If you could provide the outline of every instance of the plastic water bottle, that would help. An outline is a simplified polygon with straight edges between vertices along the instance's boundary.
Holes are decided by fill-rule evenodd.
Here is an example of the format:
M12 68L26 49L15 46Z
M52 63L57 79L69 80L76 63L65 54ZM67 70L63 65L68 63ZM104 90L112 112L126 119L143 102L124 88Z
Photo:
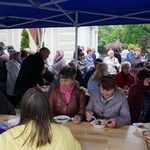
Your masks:
M6 129L11 128L11 124L8 122L4 122L0 124L0 129L8 130Z

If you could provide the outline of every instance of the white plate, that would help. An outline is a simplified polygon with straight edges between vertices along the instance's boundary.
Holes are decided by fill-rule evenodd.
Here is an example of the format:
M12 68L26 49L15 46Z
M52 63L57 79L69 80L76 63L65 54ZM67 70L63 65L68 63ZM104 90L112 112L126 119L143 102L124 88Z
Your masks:
M99 119L95 120L94 120L89 123L91 124L96 128L104 128L105 126L106 125L102 123L104 123L103 120ZM102 124L101 125L95 124L99 121L101 121Z
M41 86L38 85L38 86L41 90L45 92L49 90L49 85L45 85Z
M148 122L149 123L144 123L145 128L149 131L150 131L150 123Z
M144 127L144 123L133 123L133 127L134 125L135 127L138 132L142 132L148 130L146 128L142 128L138 127L143 125Z
M49 88L41 88L42 91L47 92Z
M68 116L66 115L58 115L60 116L56 116L53 118L57 123L64 124L66 123L70 120L72 119Z

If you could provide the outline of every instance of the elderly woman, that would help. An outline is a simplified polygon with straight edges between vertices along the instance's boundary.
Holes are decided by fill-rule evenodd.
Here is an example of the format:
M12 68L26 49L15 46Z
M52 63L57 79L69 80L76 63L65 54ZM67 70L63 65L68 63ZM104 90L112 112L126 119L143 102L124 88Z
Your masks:
M7 80L6 82L7 96L9 100L14 106L18 104L17 98L18 99L16 95L13 94L15 84L20 70L20 69L21 53L19 52L14 52L12 56L12 59L11 60L7 62L6 66L7 72Z
M78 123L83 119L85 111L85 95L84 91L80 90L75 84L75 81L73 72L71 68L67 66L64 66L60 71L58 75L60 83L60 85L58 86L53 87L50 96L49 101L53 116L62 115L67 115L74 118L73 121L74 123Z
M136 82L136 79L134 75L130 72L130 68L131 66L130 62L122 62L121 65L121 72L117 73L114 77L115 80L117 84L117 86L121 88L122 89L127 89L133 84Z
M119 73L119 69L120 65L118 60L115 56L114 58L114 51L113 50L109 50L108 52L108 56L104 58L104 62L108 65L108 70L109 74L113 75L117 74L118 71Z
M105 119L107 120L107 126L111 128L114 127L119 127L125 125L130 124L130 113L128 103L125 94L118 90L114 78L110 76L103 76L100 81L99 89L96 90L91 93L91 96L88 104L86 108L86 117L87 121L91 121L92 119L93 114L96 118Z
M85 72L87 73L87 72L95 67L94 62L94 58L93 60L92 53L93 53L92 49L88 48L90 49L87 49L86 53L87 51L87 55L85 61L85 66L87 67Z
M98 85L100 81L101 77L108 74L108 65L107 64L102 62L102 63L97 64L96 69L94 73L91 78L90 78L88 82L88 86L87 86L89 94L91 94L92 91L98 89L99 87L99 85Z
M142 57L141 52L142 54L142 50L140 48L136 48L135 51L135 56L134 54L130 61L131 65L131 70L130 70L135 76L137 74L138 70L142 68L143 66L143 62L144 64Z

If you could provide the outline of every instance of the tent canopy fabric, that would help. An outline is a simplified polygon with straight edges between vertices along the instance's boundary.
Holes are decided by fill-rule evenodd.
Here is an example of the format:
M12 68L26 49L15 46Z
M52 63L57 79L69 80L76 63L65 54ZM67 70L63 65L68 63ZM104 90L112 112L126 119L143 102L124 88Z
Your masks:
M124 1L118 0L12 0L0 0L0 29L26 28L50 27L72 27L89 26L108 25L131 24L139 24L150 23L150 0L122 0Z

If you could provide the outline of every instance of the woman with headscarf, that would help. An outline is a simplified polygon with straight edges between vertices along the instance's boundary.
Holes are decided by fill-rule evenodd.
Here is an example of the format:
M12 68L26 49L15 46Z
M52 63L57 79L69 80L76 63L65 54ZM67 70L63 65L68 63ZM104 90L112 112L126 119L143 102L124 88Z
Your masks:
M55 76L58 75L59 71L60 71L61 67L66 65L66 60L64 58L64 51L63 50L60 50L56 51L56 54L53 61L52 68L52 72Z

